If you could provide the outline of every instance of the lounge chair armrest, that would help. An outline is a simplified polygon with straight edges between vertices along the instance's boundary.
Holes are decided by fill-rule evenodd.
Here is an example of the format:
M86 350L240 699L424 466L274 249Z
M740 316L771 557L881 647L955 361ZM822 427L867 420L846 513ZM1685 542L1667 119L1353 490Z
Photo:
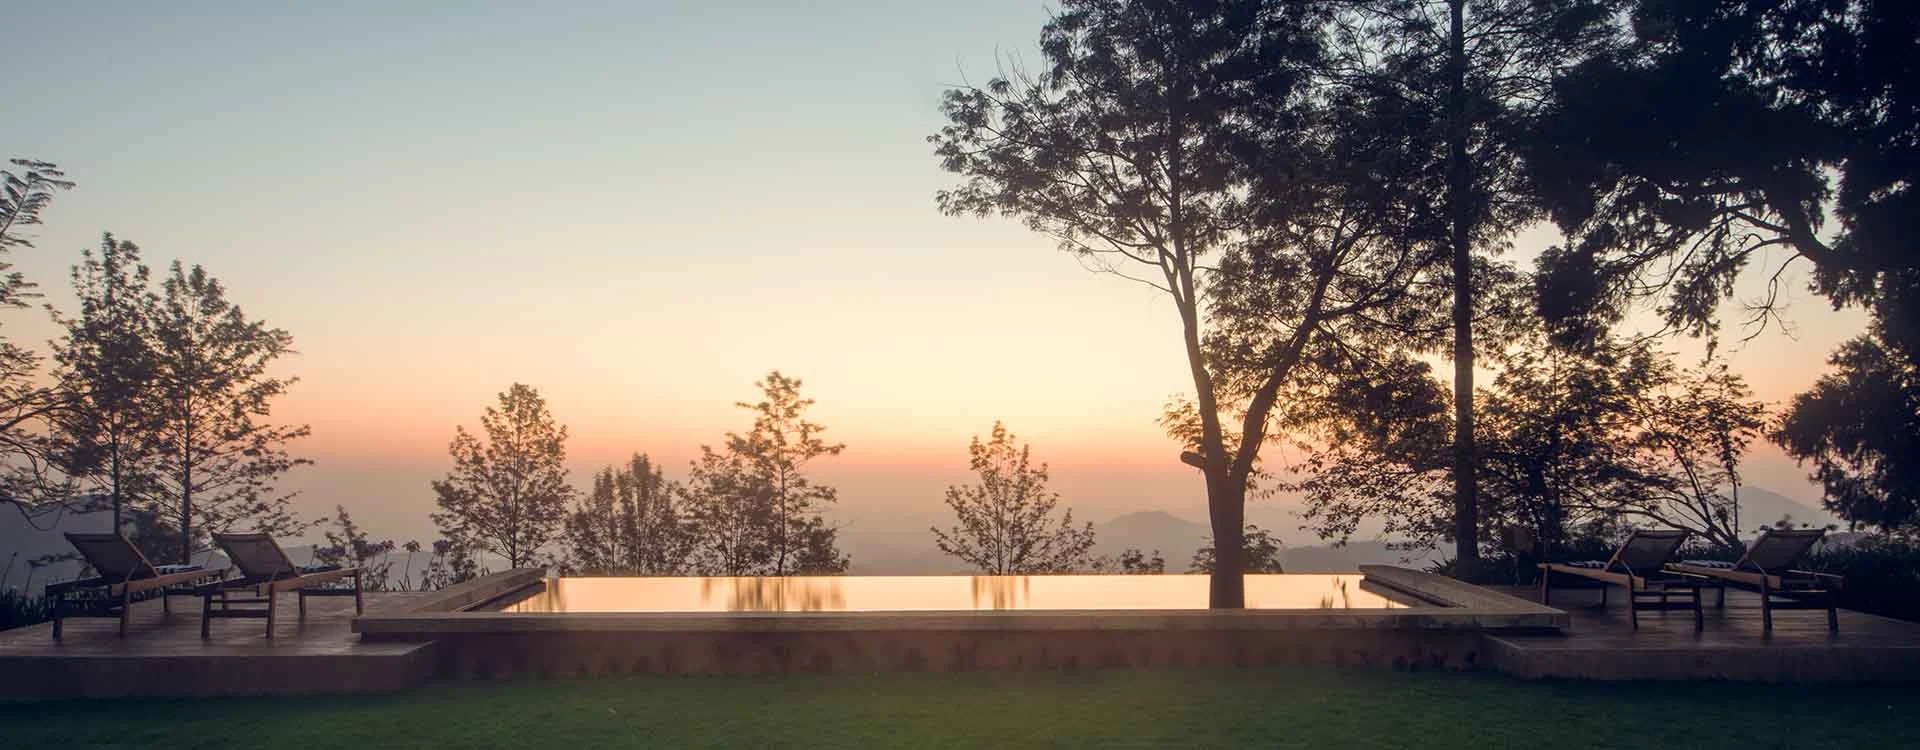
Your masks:
M1841 588L1844 584L1845 576L1834 574L1815 571L1793 570L1787 572L1792 575L1815 578L1827 583L1836 589Z

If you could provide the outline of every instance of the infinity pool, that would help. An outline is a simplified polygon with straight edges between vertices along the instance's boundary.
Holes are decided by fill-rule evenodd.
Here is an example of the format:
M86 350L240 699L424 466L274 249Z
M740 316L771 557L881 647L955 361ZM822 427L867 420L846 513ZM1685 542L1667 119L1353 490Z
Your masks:
M1047 575L1039 576L947 576L719 577L640 578L636 577L560 577L505 598L498 611L518 613L917 612L997 610L1202 610L1208 606L1208 577L1204 575ZM1424 606L1420 600L1368 582L1362 574L1245 576L1247 608L1271 610L1380 610Z

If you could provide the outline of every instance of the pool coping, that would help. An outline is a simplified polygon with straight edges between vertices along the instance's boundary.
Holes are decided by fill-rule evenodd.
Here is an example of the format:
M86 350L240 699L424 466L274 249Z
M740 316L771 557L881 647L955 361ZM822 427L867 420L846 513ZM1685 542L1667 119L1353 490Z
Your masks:
M550 632L747 632L770 633L898 631L1178 631L1361 630L1480 631L1564 629L1571 623L1566 612L1433 574L1393 566L1363 565L1359 570L1370 581L1439 606L1381 610L1276 609L1272 610L995 610L879 612L589 613L513 613L472 609L544 579L545 568L525 568L492 574L445 589L405 610L355 618L352 630L370 639L423 640L445 635Z

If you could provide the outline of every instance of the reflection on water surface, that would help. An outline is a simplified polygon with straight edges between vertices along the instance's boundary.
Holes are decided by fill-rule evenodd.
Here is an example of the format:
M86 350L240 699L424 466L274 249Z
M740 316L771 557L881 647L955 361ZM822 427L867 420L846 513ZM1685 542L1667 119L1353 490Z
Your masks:
M794 577L562 578L551 580L545 590L504 608L508 612L751 612L1025 610L1138 610L1207 608L1208 578L1203 575L1066 575L1058 576L882 576ZM1360 574L1246 575L1247 605L1257 609L1387 609L1411 606L1408 602L1388 598L1378 586L1364 585Z

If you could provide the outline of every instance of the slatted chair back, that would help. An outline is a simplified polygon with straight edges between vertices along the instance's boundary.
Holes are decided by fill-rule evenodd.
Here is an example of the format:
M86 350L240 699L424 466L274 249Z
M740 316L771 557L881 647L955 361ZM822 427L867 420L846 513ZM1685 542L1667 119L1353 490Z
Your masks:
M157 573L155 568L133 544L122 535L115 533L65 533L67 540L83 557L100 577L113 581L125 581L154 577Z
M1826 533L1824 529L1765 529L1749 546L1737 566L1742 569L1755 569L1765 572L1779 571L1791 567L1818 543Z
M296 575L299 569L268 533L236 533L232 534L214 534L214 540L245 578L268 580Z
M1628 573L1638 576L1646 576L1658 573L1674 556L1690 533L1680 530L1635 530L1609 560L1606 569L1613 572Z

